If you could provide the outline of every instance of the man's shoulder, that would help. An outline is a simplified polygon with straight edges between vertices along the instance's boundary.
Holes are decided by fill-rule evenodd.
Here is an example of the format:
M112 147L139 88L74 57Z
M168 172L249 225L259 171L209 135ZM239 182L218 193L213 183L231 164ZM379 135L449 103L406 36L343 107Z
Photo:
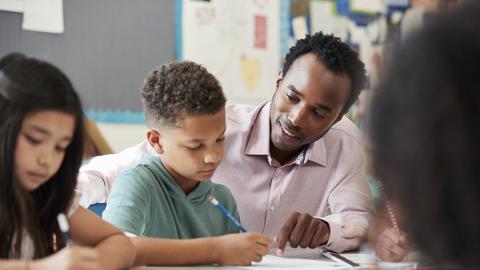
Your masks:
M325 135L329 137L332 136L340 140L350 140L362 146L365 145L365 136L363 132L349 119L344 115L341 120L331 127L330 131Z
M229 122L237 123L239 124L249 122L251 121L258 109L258 106L251 105L229 104L227 105L226 106L226 117Z
M110 168L116 171L121 171L126 168L134 164L146 156L150 156L148 148L149 147L148 142L145 140L140 143L124 150L118 153L99 156L95 157L89 162L81 167L79 171L83 171L94 170L103 171Z

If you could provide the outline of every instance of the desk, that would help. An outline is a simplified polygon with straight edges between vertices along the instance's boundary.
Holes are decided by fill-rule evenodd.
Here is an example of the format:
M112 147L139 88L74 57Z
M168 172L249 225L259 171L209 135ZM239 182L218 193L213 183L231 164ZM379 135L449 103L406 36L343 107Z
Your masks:
M285 251L285 257L265 256L262 262L257 264L256 263L251 266L194 266L188 267L184 266L180 267L162 267L158 266L154 267L153 266L145 267L147 266L133 268L132 270L190 270L194 268L197 269L212 270L231 269L255 270L260 269L301 269L307 270L314 269L328 269L335 270L352 269L351 267L343 264L333 262L323 257L318 249L313 250L305 249L292 249ZM372 266L375 258L370 254L355 252L343 254L348 258L362 264L362 267L356 269L367 269ZM275 250L271 250L271 255Z

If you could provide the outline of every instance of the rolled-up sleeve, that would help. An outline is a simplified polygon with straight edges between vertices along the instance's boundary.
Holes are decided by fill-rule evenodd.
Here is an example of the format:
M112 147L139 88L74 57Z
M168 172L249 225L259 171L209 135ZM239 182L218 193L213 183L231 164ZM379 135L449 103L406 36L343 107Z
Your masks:
M329 195L328 201L332 214L321 218L329 224L330 228L330 237L326 245L328 249L338 252L341 252L358 248L367 235L369 227L373 219L374 206L371 191L368 184L368 179L364 172L365 164L362 151L360 151L355 162L352 163L352 169L348 175L342 180Z

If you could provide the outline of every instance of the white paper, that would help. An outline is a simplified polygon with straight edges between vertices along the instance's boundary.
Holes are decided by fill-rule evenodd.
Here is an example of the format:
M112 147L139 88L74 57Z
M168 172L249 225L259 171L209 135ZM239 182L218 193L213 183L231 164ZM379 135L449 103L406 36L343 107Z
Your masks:
M15 12L23 12L24 6L24 0L0 0L0 10Z
M286 258L268 255L263 257L262 261L259 263L253 263L252 266L246 267L241 267L241 269L255 270L258 269L298 269L302 270L334 269L351 269L351 268L342 264L337 263L324 260L295 259L291 258Z
M24 11L23 23L22 28L25 30L54 33L63 33L64 31L63 4L63 0L25 0Z

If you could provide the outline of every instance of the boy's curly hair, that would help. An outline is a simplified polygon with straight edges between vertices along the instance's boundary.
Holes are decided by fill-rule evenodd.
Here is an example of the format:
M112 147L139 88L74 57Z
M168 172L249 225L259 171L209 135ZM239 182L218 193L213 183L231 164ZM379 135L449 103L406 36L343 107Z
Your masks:
M141 93L147 125L150 127L164 126L169 127L178 127L180 121L186 116L194 116L208 114L213 114L219 111L225 106L226 100L219 82L205 67L190 61L183 61L181 62L172 62L162 65L146 76L143 86L141 88Z

